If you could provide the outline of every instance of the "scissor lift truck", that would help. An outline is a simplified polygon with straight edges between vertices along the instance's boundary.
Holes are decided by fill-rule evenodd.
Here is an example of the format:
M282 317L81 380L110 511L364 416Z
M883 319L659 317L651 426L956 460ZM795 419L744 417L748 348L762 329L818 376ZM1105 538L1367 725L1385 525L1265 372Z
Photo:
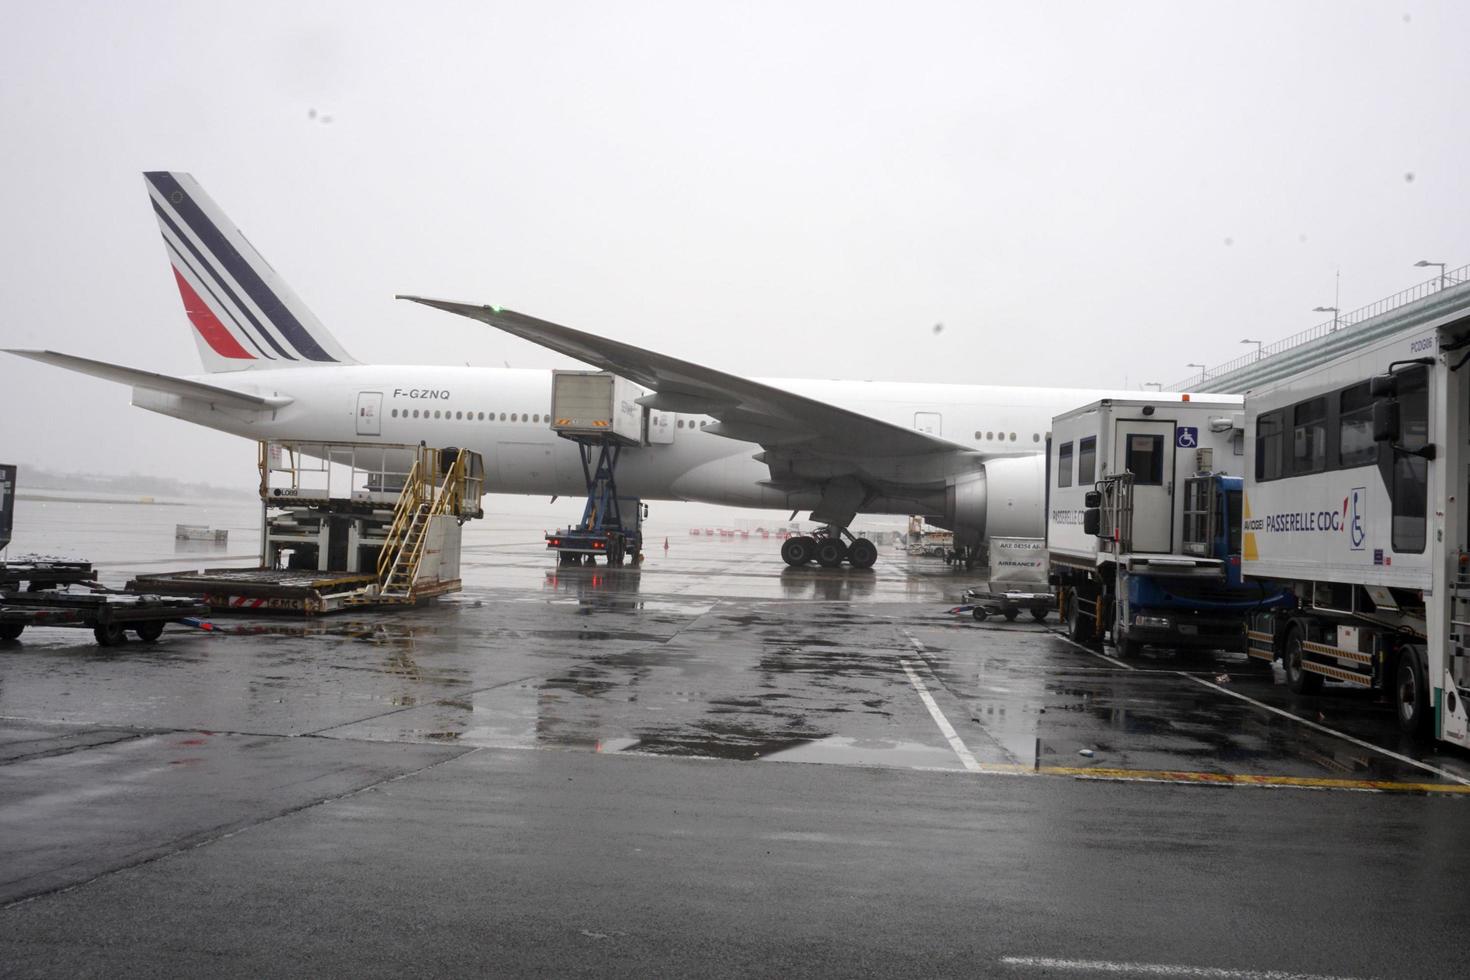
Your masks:
M1246 614L1260 607L1285 601L1278 593L1241 580L1239 518L1242 465L1242 413L1240 400L1172 401L1104 399L1054 418L1048 453L1047 546L1049 569L1069 638L1091 644L1110 632L1119 656L1129 658L1145 646L1243 650Z
M629 558L635 564L642 561L642 520L647 510L637 499L619 498L616 482L616 465L624 448L641 445L644 409L636 401L644 392L629 382L606 372L553 371L552 428L557 434L578 444L587 495L580 523L546 534L547 549L557 553L560 565L591 564L601 555L609 566L622 565Z
M1242 566L1247 579L1285 588L1294 601L1291 607L1251 616L1250 655L1282 662L1287 682L1296 694L1318 695L1326 682L1381 691L1392 701L1402 730L1470 748L1470 720L1464 698L1470 694L1470 369L1470 286L1441 290L1390 316L1397 321L1348 351L1303 352L1297 369L1246 393L1247 441Z

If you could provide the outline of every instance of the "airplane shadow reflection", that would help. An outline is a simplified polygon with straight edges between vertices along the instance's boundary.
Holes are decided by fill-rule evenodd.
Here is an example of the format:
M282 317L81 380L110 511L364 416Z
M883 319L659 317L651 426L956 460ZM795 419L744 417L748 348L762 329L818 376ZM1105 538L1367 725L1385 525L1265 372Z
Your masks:
M812 599L832 601L844 600L871 595L876 587L876 575L870 570L833 569L806 567L787 567L781 573L781 586L785 597L793 599Z
M566 566L545 572L544 588L559 595L577 598L579 605L601 609L635 610L643 607L643 599L640 594L641 570L637 567L610 568L594 566Z

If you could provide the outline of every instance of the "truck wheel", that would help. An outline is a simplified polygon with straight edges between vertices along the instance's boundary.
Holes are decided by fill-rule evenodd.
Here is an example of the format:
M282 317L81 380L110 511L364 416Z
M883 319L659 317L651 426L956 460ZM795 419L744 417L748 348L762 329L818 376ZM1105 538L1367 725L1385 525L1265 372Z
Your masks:
M1300 627L1293 627L1288 633L1282 658L1287 684L1290 690L1295 694L1313 695L1321 692L1323 681L1322 675L1306 670L1304 666L1305 652L1302 647L1303 631Z
M141 641L146 642L153 642L159 639L164 629L164 623L160 621L158 622L149 622L137 624L134 628L134 632Z
M1404 733L1417 737L1427 737L1430 733L1430 718L1427 677L1419 647L1411 645L1401 649L1396 673L1394 691L1394 704L1399 726Z
M0 625L0 640L11 641L19 638L25 627L25 623L6 623Z
M1031 613L1034 620L1039 623L1042 623L1046 621L1049 612L1044 608L1032 608Z
M122 624L97 625L94 629L94 637L99 646L110 647L121 645L126 642L126 632Z
M987 620L988 614L986 610L981 607L977 606L972 609L972 618L978 622L983 622Z
M1092 613L1083 611L1084 604L1092 605L1076 590L1069 590L1067 594L1066 609L1066 635L1075 642L1091 645L1095 630Z
M1119 659L1131 659L1137 657L1143 645L1130 637L1123 635L1115 638L1116 653Z
M1012 608L1007 608L1002 611L1002 614L1007 622L1014 622L1018 615L1019 610Z

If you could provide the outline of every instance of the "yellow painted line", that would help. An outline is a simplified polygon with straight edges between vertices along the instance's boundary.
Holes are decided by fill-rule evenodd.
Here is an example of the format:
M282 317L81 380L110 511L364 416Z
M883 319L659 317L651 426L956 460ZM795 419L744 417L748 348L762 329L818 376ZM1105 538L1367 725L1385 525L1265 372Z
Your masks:
M1039 771L1043 774L1118 781L1141 781L1220 785L1268 786L1321 789L1390 792L1408 792L1465 795L1470 794L1470 786L1439 783L1417 783L1382 780L1298 776L1155 770L1135 770L1099 767L1044 767Z
M1141 770L1099 766L1042 766L1038 768L1017 764L980 762L971 772L994 775L1034 775L1127 782L1155 782L1203 785L1281 787L1292 788L1386 792L1407 792L1461 795L1470 795L1470 785L1327 777L1259 774L1239 774L1197 771Z

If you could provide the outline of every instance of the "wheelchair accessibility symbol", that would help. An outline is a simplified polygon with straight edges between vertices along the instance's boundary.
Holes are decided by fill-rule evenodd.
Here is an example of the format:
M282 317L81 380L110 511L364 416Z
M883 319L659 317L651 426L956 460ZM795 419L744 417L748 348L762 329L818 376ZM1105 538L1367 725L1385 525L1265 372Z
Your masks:
M1198 431L1197 427L1192 427L1180 426L1176 431L1176 447L1183 449L1192 449L1197 447L1198 443Z

